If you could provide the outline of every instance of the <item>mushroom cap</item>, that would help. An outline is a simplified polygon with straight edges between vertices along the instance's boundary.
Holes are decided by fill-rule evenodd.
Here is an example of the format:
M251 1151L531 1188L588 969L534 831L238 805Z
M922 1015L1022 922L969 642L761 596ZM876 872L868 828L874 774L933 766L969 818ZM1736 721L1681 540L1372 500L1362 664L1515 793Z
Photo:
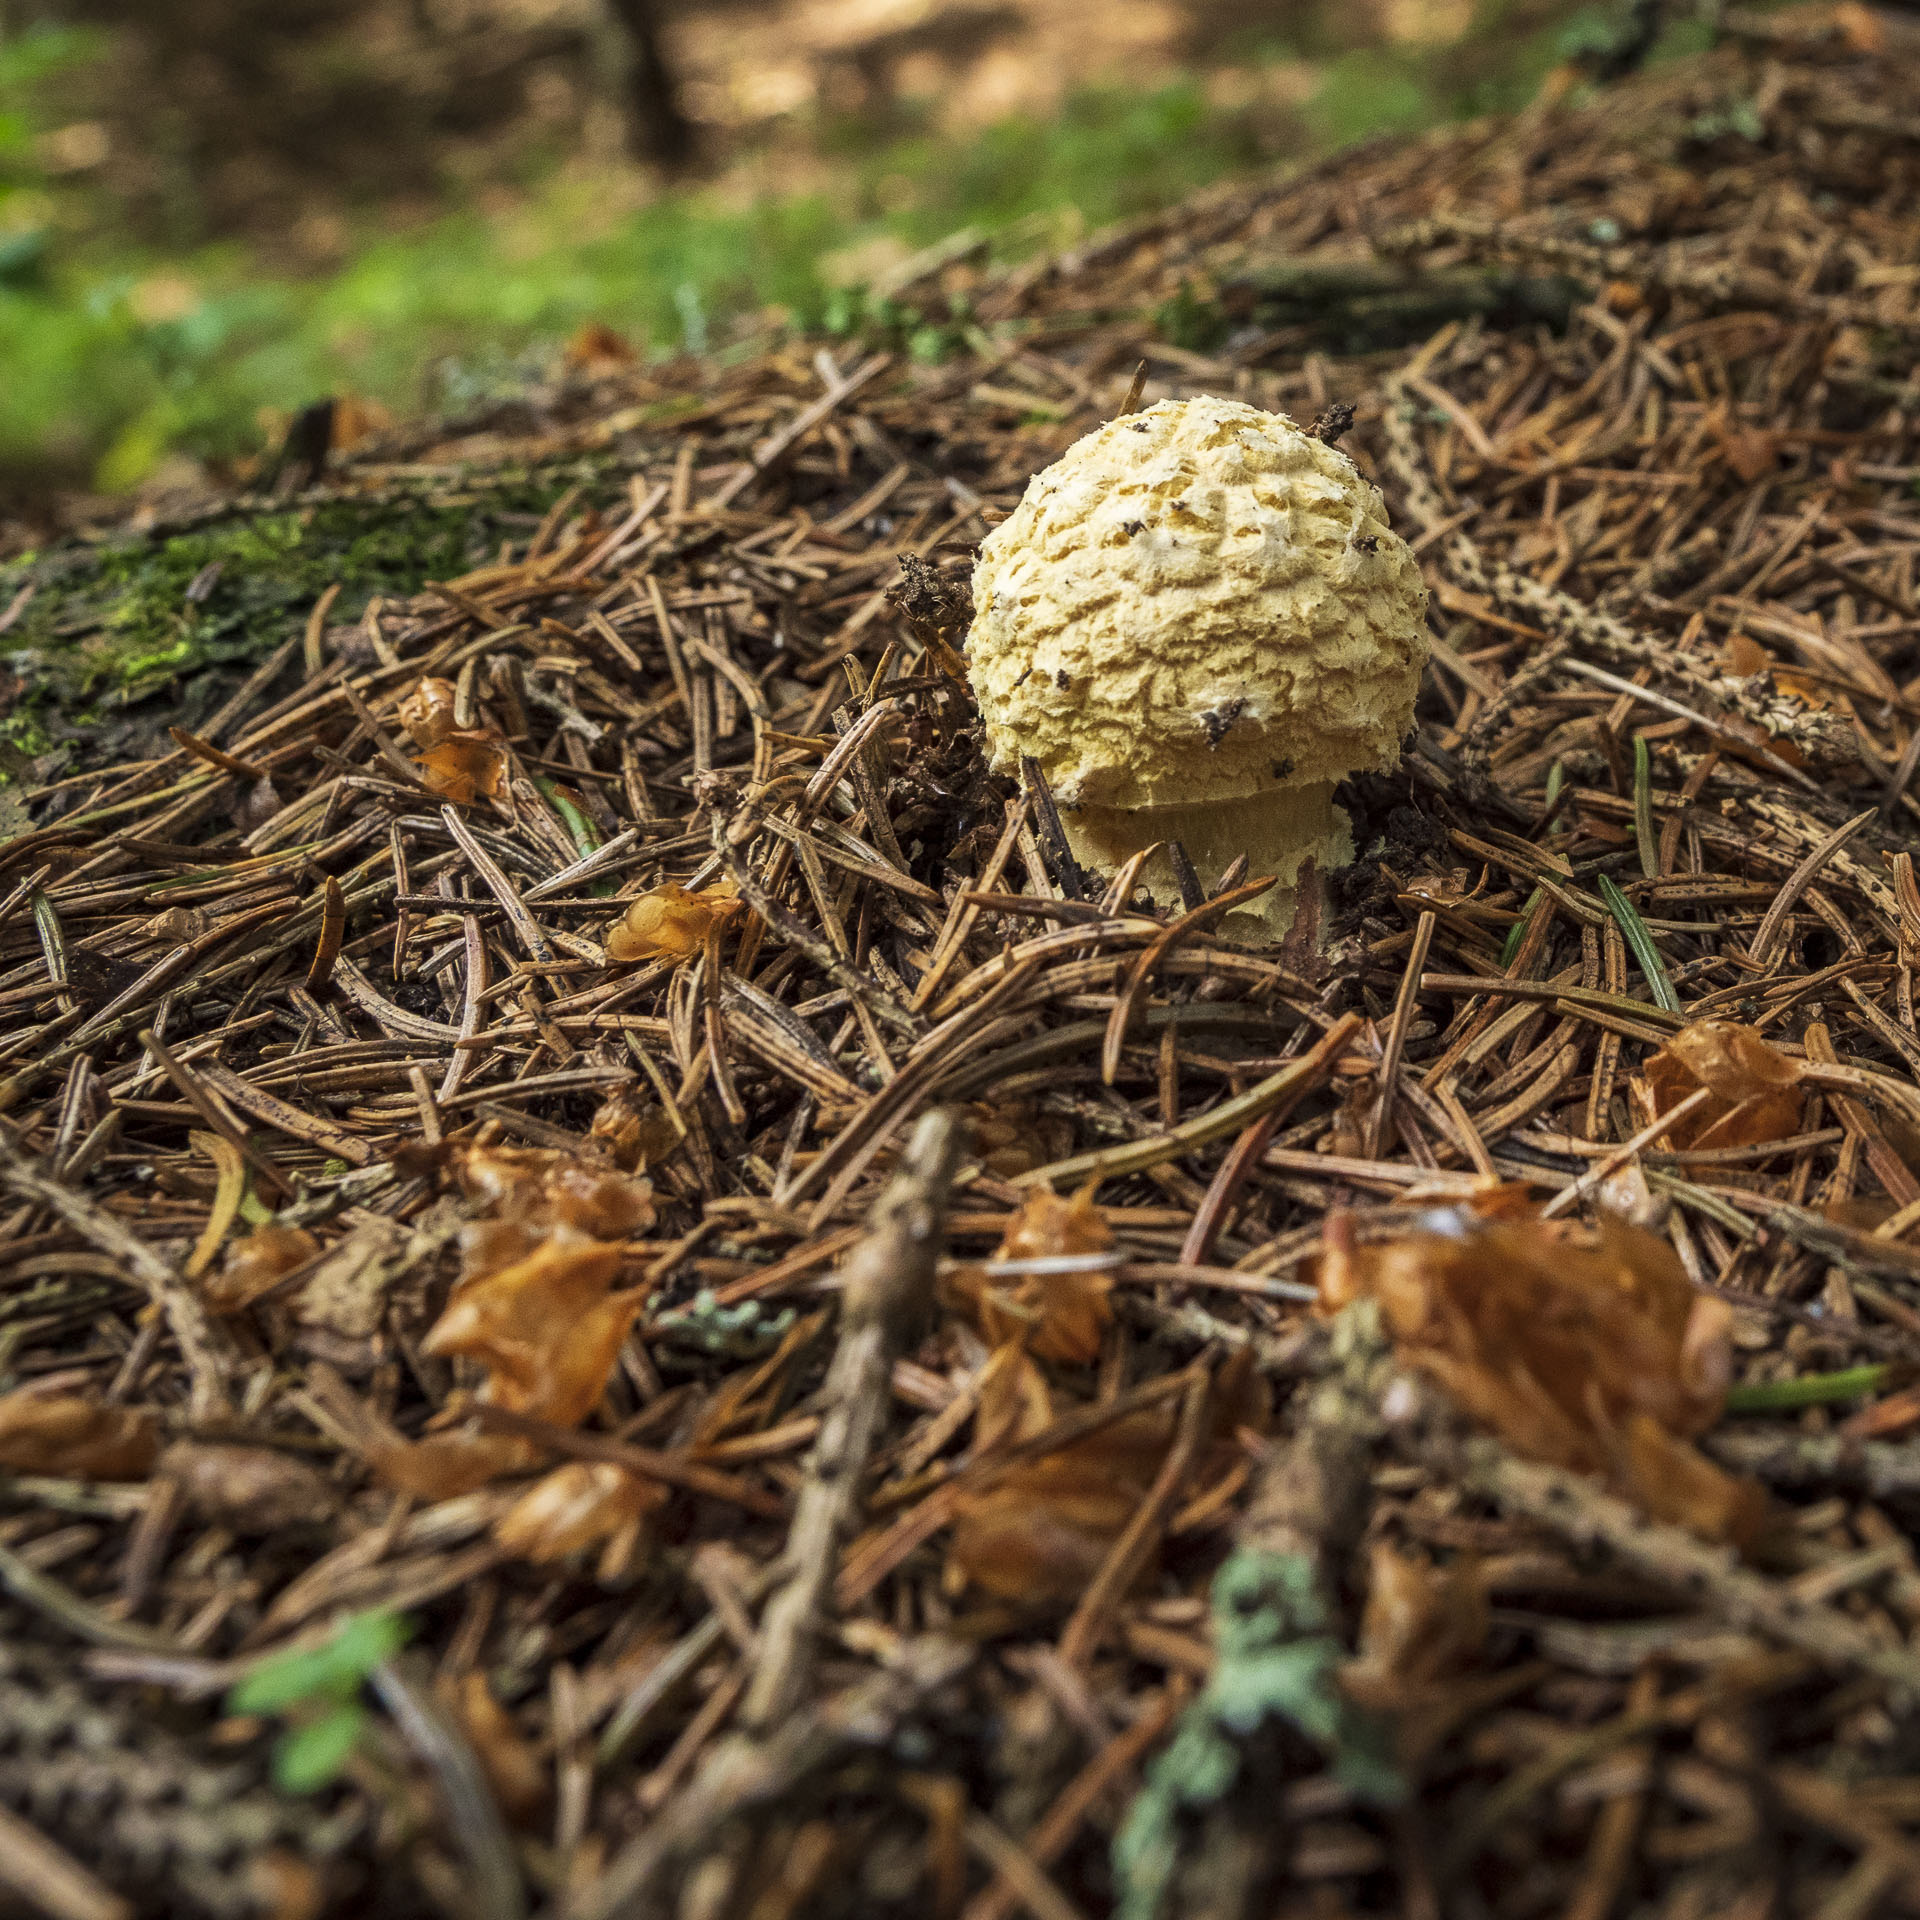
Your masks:
M1424 585L1414 555L1388 525L1381 496L1346 456L1284 418L1238 401L1207 397L1162 402L1093 431L1032 480L1015 512L985 538L976 563L968 664L996 768L1012 772L1031 753L1058 797L1067 803L1137 808L1245 797L1277 786L1324 784L1360 769L1394 765L1408 729L1427 648Z

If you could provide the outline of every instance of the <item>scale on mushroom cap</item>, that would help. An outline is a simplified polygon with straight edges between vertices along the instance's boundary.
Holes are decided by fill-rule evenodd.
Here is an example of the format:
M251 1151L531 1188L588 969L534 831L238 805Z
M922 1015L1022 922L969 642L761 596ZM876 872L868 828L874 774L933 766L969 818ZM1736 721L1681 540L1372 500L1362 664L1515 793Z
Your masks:
M1278 882L1228 924L1274 937L1290 928L1304 863L1329 871L1353 859L1350 822L1332 798L1341 777L1397 764L1427 653L1424 585L1413 553L1388 525L1381 496L1344 454L1284 418L1240 402L1202 396L1120 416L1084 438L1031 481L1016 511L984 540L976 566L968 661L995 768L1012 773L1031 754L1054 794L1075 859L1107 876L1157 842L1139 877L1162 904L1179 897L1166 842L1178 839L1208 890L1243 852L1251 875Z

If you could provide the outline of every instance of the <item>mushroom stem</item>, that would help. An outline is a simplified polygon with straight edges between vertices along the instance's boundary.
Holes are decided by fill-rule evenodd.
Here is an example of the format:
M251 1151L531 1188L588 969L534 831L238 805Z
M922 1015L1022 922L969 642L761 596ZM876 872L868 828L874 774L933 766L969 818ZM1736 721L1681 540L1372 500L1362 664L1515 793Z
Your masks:
M1334 782L1273 788L1248 797L1135 809L1085 806L1061 814L1069 844L1077 861L1109 876L1140 850L1161 843L1142 869L1142 881L1159 902L1178 899L1177 881L1163 843L1179 839L1204 887L1211 891L1234 860L1245 853L1250 878L1274 875L1277 886L1228 918L1230 923L1256 921L1264 933L1282 937L1293 923L1300 870L1310 857L1322 873L1350 864L1354 852L1349 818L1333 802Z

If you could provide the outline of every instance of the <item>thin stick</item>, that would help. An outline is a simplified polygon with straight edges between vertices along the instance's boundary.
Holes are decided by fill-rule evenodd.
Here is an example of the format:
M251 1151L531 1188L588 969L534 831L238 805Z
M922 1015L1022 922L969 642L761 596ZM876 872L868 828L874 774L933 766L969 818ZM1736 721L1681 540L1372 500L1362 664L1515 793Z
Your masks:
M1186 1389L1173 1442L1150 1490L1113 1546L1070 1620L1060 1642L1060 1656L1070 1667L1083 1667L1096 1651L1112 1611L1134 1581L1157 1544L1199 1449L1210 1384L1205 1374L1197 1374Z
M1349 1013L1333 1025L1312 1050L1242 1094L1158 1137L1071 1157L1020 1175L1015 1183L1022 1186L1053 1185L1089 1177L1105 1179L1163 1164L1215 1139L1245 1127L1260 1114L1315 1083L1330 1070L1361 1023L1358 1015Z
M956 1114L947 1108L923 1114L907 1146L901 1169L871 1211L867 1235L847 1263L841 1337L823 1390L826 1409L795 1509L784 1558L793 1575L765 1609L755 1667L740 1716L745 1727L765 1732L790 1712L805 1693L812 1672L814 1639L831 1603L839 1546L856 1517L861 1473L889 1408L892 1370L913 1318L931 1302L946 1207L964 1136Z
M1379 1070L1379 1093L1368 1123L1365 1152L1369 1158L1378 1158L1391 1116L1406 1037L1418 995L1420 980L1437 926L1437 916L1430 910L1421 912L1398 992Z
M1129 1728L1109 1741L1066 1787L1024 1841L1025 1855L1039 1867L1046 1868L1060 1855L1104 1793L1125 1780L1131 1770L1163 1736L1186 1701L1186 1687L1178 1684L1168 1686ZM1008 1874L997 1870L995 1880L966 1906L960 1920L1007 1920L1025 1896Z
M1542 1210L1542 1218L1551 1218L1578 1204L1589 1192L1631 1161L1664 1133L1714 1098L1712 1088L1701 1087L1614 1150L1550 1200Z
M0 1807L0 1883L50 1920L135 1920L133 1904L106 1887L73 1858L12 1812Z
M470 1739L434 1697L425 1676L418 1672L413 1661L404 1657L383 1664L372 1674L373 1685L396 1722L437 1781L450 1825L470 1868L462 1905L479 1920L522 1920L527 1910L525 1891L516 1855Z
M1877 809L1869 809L1850 820L1827 837L1796 867L1783 885L1755 933L1748 957L1756 967L1765 967L1769 962L1791 912L1807 888L1835 853L1863 827L1876 818Z
M10 1144L0 1140L0 1185L57 1215L85 1239L117 1260L163 1311L191 1375L191 1405L194 1419L205 1422L224 1418L229 1411L225 1380L229 1344L224 1334L215 1327L193 1287L116 1218L63 1184L50 1179L24 1161Z

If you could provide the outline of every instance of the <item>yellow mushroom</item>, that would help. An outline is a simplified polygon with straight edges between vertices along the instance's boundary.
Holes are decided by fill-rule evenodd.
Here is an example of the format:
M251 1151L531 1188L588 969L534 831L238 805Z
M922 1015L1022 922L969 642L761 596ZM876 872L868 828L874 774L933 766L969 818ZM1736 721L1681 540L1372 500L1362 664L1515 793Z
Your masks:
M1344 454L1284 418L1240 402L1207 397L1162 403L1103 425L1033 479L1016 511L984 540L976 567L968 662L995 767L1013 773L1030 754L1053 790L1075 858L1108 876L1139 851L1177 838L1208 888L1242 852L1253 875L1278 879L1252 910L1273 934L1290 926L1301 868L1310 857L1323 873L1353 859L1350 822L1332 800L1336 782L1357 770L1393 767L1408 730L1427 648L1424 587L1414 555L1388 525L1381 496ZM1175 874L1163 844L1141 876L1158 900L1175 899Z

